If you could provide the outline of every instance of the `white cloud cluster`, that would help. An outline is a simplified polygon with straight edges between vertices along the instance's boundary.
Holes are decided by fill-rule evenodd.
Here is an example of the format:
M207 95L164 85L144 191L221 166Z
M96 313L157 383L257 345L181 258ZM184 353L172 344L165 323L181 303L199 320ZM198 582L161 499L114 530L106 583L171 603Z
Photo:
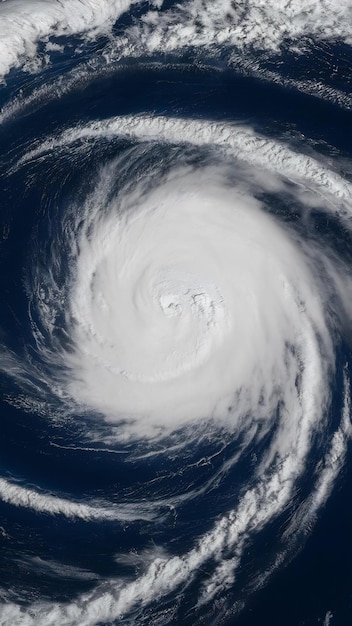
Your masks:
M351 45L352 39L349 25L352 18L352 8L350 0L294 0L284 1L272 0L265 2L261 0L220 0L210 3L199 0L192 0L164 9L162 2L155 3L130 27L117 37L113 45L115 52L125 57L158 52L174 52L188 47L201 48L228 46L243 50L254 49L277 51L286 39L299 51L302 38L313 37L317 40L339 40ZM53 36L81 36L87 40L111 32L111 28L118 18L134 4L138 4L141 0L62 0L34 0L27 2L20 0L0 4L0 76L5 76L11 68L33 63L37 53L38 42L47 40Z
M85 35L87 39L110 32L111 27L121 14L128 10L134 0L32 0L28 2L21 0L12 0L0 5L0 76L4 76L14 67L18 67L36 56L38 42L45 41L51 36Z

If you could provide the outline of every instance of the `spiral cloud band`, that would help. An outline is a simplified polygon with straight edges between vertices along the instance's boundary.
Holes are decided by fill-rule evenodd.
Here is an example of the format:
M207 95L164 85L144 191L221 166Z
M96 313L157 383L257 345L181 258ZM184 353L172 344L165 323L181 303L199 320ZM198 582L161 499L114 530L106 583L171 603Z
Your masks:
M93 187L83 203L73 202L64 228L66 240L59 238L60 247L71 259L64 300L59 300L54 268L64 264L57 247L53 248L49 274L44 270L34 276L39 288L34 291L41 322L37 330L37 348L56 378L55 370L71 372L61 394L99 414L110 424L119 440L166 438L186 428L188 438L205 427L209 434L223 430L241 442L242 453L272 433L252 478L252 487L243 493L238 504L186 555L168 560L157 558L143 577L116 595L112 588L108 612L99 613L99 620L112 620L128 611L135 602L143 604L173 590L187 580L203 563L215 558L214 573L201 593L201 603L208 602L232 581L248 539L287 506L309 455L312 437L324 429L330 400L329 388L335 369L334 347L337 327L343 322L332 303L338 300L343 311L351 286L341 278L339 261L310 236L306 241L295 225L280 224L266 199L258 200L258 192L287 193L307 212L319 202L331 211L326 197L335 197L335 211L347 203L349 188L341 179L312 160L290 154L297 184L280 176L280 160L266 162L257 152L255 168L251 153L245 176L241 162L230 156L234 140L228 127L221 156L211 140L205 166L175 164L164 175L158 172L115 190L116 177L124 178L122 161L117 159L100 169ZM309 511L301 510L300 519L311 518L316 508L322 503L341 464L349 432L349 384L345 373L343 417L325 457L325 469L311 494ZM91 137L89 128L71 136L69 131L56 143L62 157L67 147L83 154L88 148L82 138ZM87 598L82 598L74 623L96 623L94 601L90 599L86 608ZM56 320L64 320L69 349L54 350ZM132 149L135 160L147 159L146 134L148 119L143 120L142 144ZM120 137L115 121L94 134L114 141ZM163 121L161 137L169 137L187 124ZM46 623L49 609L45 606L32 607L35 623ZM40 152L29 153L22 167L40 160L47 149L45 143ZM52 613L63 623L73 623L66 615L72 607ZM157 139L154 126L162 121L150 118L151 149ZM138 119L131 120L134 140L139 138ZM302 181L306 180L307 203L302 205ZM196 127L211 139L206 125ZM314 200L313 188L318 188L319 198ZM223 553L227 561L215 565ZM287 159L281 161L286 175ZM200 133L194 132L196 147ZM188 144L192 145L192 135L188 132ZM56 380L56 389L64 383ZM280 145L273 146L280 155Z
M175 624L233 623L246 609L248 599L303 546L345 465L352 431L350 412L350 371L352 280L350 275L352 195L349 163L343 151L298 132L299 125L257 122L241 112L229 116L217 95L209 104L191 80L191 98L177 74L180 65L206 81L206 97L219 86L218 76L248 59L248 75L253 78L253 53L260 48L263 81L269 81L268 57L281 54L284 41L291 55L304 37L328 42L332 31L348 47L351 37L343 25L351 13L349 3L312 2L303 14L301 3L225 3L206 9L196 0L184 4L124 2L32 2L34 14L25 12L22 2L11 0L0 8L7 30L0 70L8 82L0 119L5 149L2 290L7 304L0 320L2 399L5 417L0 484L0 535L8 544L5 561L21 576L1 591L0 626L32 625ZM156 102L146 105L136 97L136 72L153 76ZM336 89L324 88L316 99L347 112L347 96L340 83ZM294 97L307 97L309 83L301 81ZM161 68L160 52L171 55L166 71ZM161 93L164 83L172 95L165 106ZM282 77L282 88L300 81ZM236 112L240 88L230 104ZM195 100L205 108L194 116ZM28 569L38 582L28 582Z

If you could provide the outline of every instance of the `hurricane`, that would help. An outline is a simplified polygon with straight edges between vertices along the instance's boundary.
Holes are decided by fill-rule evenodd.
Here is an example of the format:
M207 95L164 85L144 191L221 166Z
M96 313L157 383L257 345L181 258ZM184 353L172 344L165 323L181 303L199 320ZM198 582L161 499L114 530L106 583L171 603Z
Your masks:
M174 0L3 0L0 6L1 265L0 354L1 405L0 538L3 554L0 579L0 626L215 625L348 625L352 582L346 561L350 547L352 295L351 34L352 5L349 0L230 1Z

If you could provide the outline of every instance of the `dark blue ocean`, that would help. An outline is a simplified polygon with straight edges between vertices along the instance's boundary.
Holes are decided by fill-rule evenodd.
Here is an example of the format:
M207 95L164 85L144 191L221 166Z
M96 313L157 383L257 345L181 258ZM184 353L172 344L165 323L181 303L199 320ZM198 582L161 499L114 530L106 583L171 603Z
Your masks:
M0 354L1 426L0 449L0 625L130 625L349 626L352 612L352 478L350 393L352 320L351 47L338 21L324 34L324 11L320 30L288 33L276 47L245 40L250 30L244 30L240 43L220 35L235 28L236 11L250 12L250 3L234 2L226 20L220 3L215 3L210 26L202 2L178 5L172 2L138 3L111 17L106 32L62 30L57 23L8 69L0 89ZM172 47L168 28L183 21L191 33ZM148 38L162 26L163 37L153 46L142 37L141 24L148 24ZM0 13L5 28L13 0ZM42 8L50 14L54 0ZM26 10L17 2L16 16Z

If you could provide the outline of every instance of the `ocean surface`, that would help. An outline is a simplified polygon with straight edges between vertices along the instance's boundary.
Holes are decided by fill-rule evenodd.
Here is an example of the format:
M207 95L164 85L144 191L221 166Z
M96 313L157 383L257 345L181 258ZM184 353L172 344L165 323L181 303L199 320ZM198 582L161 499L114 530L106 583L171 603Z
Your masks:
M1 421L0 454L0 626L85 626L119 624L139 626L349 626L352 622L351 384L352 312L352 73L352 4L350 0L213 0L164 1L96 0L3 0L0 4L0 380Z

